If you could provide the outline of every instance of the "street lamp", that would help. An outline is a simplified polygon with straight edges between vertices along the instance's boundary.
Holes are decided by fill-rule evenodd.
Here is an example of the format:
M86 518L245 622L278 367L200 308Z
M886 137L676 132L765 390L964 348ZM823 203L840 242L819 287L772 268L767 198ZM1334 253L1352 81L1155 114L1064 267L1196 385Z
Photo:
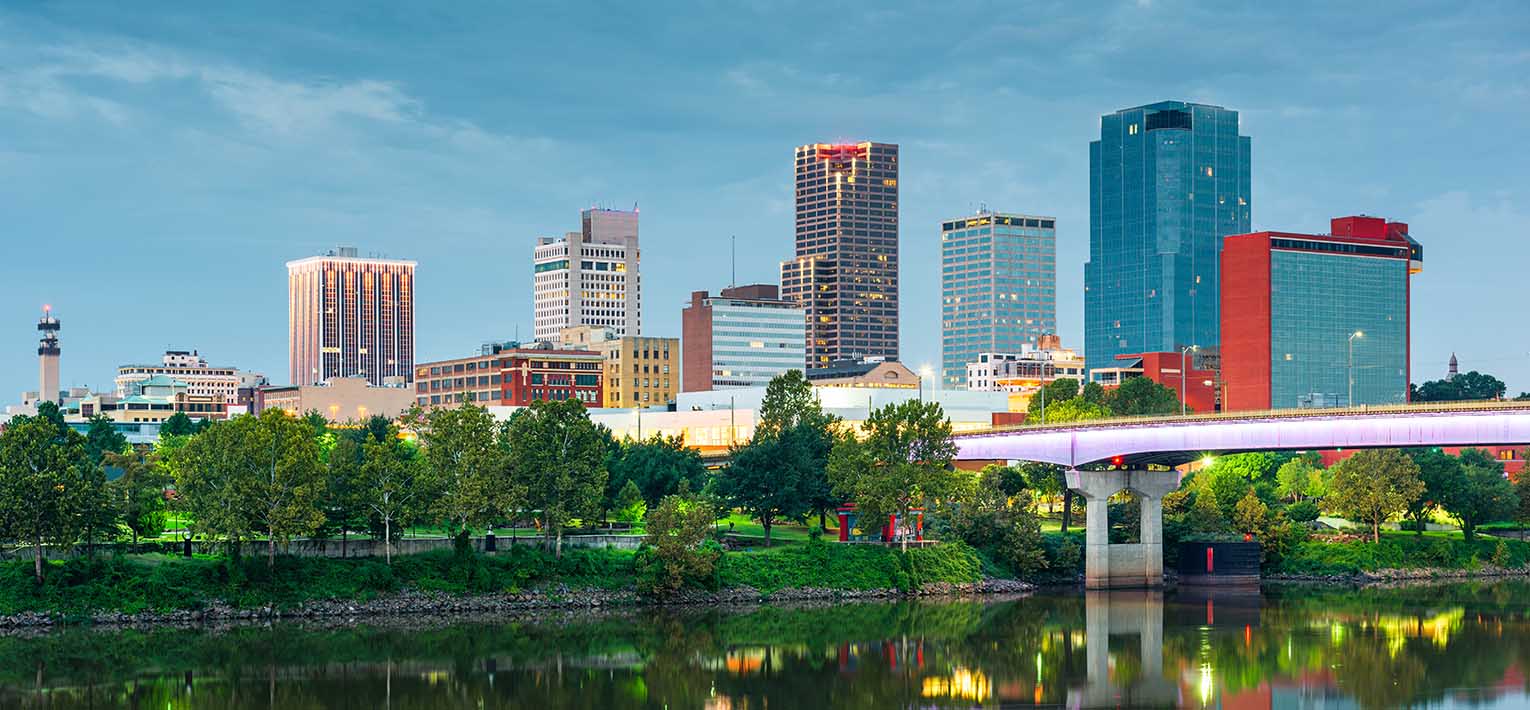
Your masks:
M1363 331L1357 330L1348 336L1347 346L1348 350L1348 392L1346 406L1353 407L1354 368L1353 359L1353 344L1355 339L1364 337Z
M922 403L923 397L923 382L925 378L932 376L933 372L931 366L926 364L921 366L918 373L919 391L919 399Z
M1186 362L1186 356L1189 351L1199 351L1199 345L1189 345L1181 348L1180 388L1181 415L1183 416L1187 414L1185 401L1186 397L1186 379L1187 375Z

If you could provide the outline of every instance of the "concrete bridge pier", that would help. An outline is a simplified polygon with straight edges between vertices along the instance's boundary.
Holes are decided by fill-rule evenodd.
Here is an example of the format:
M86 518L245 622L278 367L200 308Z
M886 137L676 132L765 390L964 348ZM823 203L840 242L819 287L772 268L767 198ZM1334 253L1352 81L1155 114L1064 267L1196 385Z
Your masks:
M1085 585L1087 589L1162 587L1163 573L1162 498L1179 487L1179 473L1174 471L1123 470L1097 471L1070 469L1067 473L1068 487L1086 499ZM1121 490L1130 490L1139 497L1141 527L1138 544L1109 544L1108 498Z

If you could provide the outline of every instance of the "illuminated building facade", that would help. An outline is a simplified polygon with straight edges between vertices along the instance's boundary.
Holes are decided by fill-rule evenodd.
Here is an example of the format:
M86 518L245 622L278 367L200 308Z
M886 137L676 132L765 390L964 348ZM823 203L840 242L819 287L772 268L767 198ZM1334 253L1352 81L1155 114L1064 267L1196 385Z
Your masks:
M1100 139L1091 143L1090 251L1085 270L1085 355L1090 369L1114 367L1117 354L1177 351L1184 346L1215 347L1218 343L1220 277L1218 263L1223 237L1249 231L1251 208L1251 139L1239 134L1239 113L1221 107L1167 100L1102 116Z
M377 386L389 378L408 380L413 371L414 349L414 261L359 257L355 248L342 247L325 255L288 262L289 292L289 376L294 385L315 384L335 377L360 377Z
M805 361L805 311L793 301L780 299L777 287L769 284L754 284L723 289L718 296L711 296L705 291L692 292L690 303L682 311L682 339L684 366L683 390L689 392L767 385L771 379L792 369L803 370Z
M512 342L485 344L477 356L418 364L415 370L414 389L416 403L425 409L459 406L463 403L473 403L479 406L526 406L535 401L575 399L592 409L603 405L603 355L587 350L558 350L548 341L526 346Z
M127 364L119 366L115 381L116 397L129 397L134 384L158 375L168 376L186 384L188 394L195 396L210 395L219 397L229 404L249 404L241 399L241 391L249 392L255 387L265 384L265 377L258 373L242 371L231 367L209 366L206 360L194 350L167 350L158 364Z
M592 208L581 211L581 231L567 233L563 238L540 237L534 249L534 319L536 340L555 342L563 329L582 325L611 328L618 336L641 334L642 322L641 280L639 272L640 256L638 237L639 215L636 209L631 211Z
M899 345L898 312L898 145L862 142L851 144L816 144L797 147L795 161L795 259L781 264L781 296L802 306L807 314L806 366L821 367L840 360L870 357L897 358Z
M968 365L984 352L1017 353L1028 347L1036 347L1044 334L1056 332L1056 241L1055 218L990 212L984 210L973 216L943 222L941 237L942 261L942 386L957 389L966 387Z
M1222 293L1222 368L1225 408L1231 411L1406 403L1410 378L1410 280L1422 267L1422 247L1410 236L1407 224L1374 217L1354 216L1332 219L1330 235L1265 232L1228 236L1222 255L1222 276L1239 287Z

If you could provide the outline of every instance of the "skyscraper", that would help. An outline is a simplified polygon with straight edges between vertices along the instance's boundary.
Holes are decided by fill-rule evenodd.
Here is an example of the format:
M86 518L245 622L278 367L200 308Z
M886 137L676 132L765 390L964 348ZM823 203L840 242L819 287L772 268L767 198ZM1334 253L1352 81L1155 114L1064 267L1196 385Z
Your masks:
M1219 343L1219 257L1223 237L1250 230L1250 138L1239 135L1238 113L1218 106L1167 101L1115 112L1102 117L1100 140L1090 143L1091 173L1090 259L1085 268L1085 353L1089 369L1110 367L1118 354L1176 351L1185 346L1213 347Z
M877 356L893 359L898 357L898 145L862 142L851 144L816 144L797 147L795 162L795 259L781 264L781 297L799 303L807 313L807 366L816 367L838 360Z
M1228 236L1221 260L1223 277L1236 286L1222 292L1221 361L1224 409L1231 411L1404 403L1409 393L1410 276L1422 270L1423 249L1409 234L1408 225L1374 217L1333 218L1329 235L1265 232Z
M401 378L405 383L412 377L414 348L413 311L415 261L359 257L354 247L341 247L327 254L288 262L289 290L289 374L293 385L317 384L334 377L363 377L376 386L384 384L384 378Z
M564 328L583 325L611 328L617 336L641 335L642 307L638 233L639 215L636 209L631 211L591 208L581 211L581 231L567 233L563 238L540 237L534 249L534 333L537 340L555 342Z
M1037 346L1042 335L1056 332L1056 259L1055 218L983 211L973 216L943 222L941 238L942 262L942 382L946 389L966 389L967 365L977 360L978 353L1019 353L1028 346Z

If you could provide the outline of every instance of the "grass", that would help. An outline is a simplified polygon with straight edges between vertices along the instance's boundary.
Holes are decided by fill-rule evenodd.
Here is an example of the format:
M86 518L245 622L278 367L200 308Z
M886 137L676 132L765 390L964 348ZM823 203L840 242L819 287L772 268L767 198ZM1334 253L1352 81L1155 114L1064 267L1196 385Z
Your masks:
M1282 559L1274 571L1293 574L1344 575L1388 569L1431 569L1472 570L1493 562L1496 555L1503 567L1523 567L1530 561L1530 543L1514 539L1499 538L1480 534L1469 544L1460 531L1426 531L1421 536L1411 531L1382 531L1380 543L1373 543L1368 540L1342 543L1313 540L1303 542Z
M984 564L978 553L962 543L945 543L938 546L911 548L906 554L896 548L873 545L844 545L818 540L799 545L726 554L719 562L719 579L723 587L748 586L767 593L786 588L820 588L846 590L896 589L907 591L924 584L938 582L965 583L981 581Z
M764 529L760 524L742 513L734 512L727 517L718 521L718 526L725 531L731 527L732 534L740 536L764 538ZM816 520L810 526L791 523L778 523L772 527L771 536L772 542L790 543L807 541L810 537L812 529L816 527ZM831 527L826 535L837 535L837 528Z

